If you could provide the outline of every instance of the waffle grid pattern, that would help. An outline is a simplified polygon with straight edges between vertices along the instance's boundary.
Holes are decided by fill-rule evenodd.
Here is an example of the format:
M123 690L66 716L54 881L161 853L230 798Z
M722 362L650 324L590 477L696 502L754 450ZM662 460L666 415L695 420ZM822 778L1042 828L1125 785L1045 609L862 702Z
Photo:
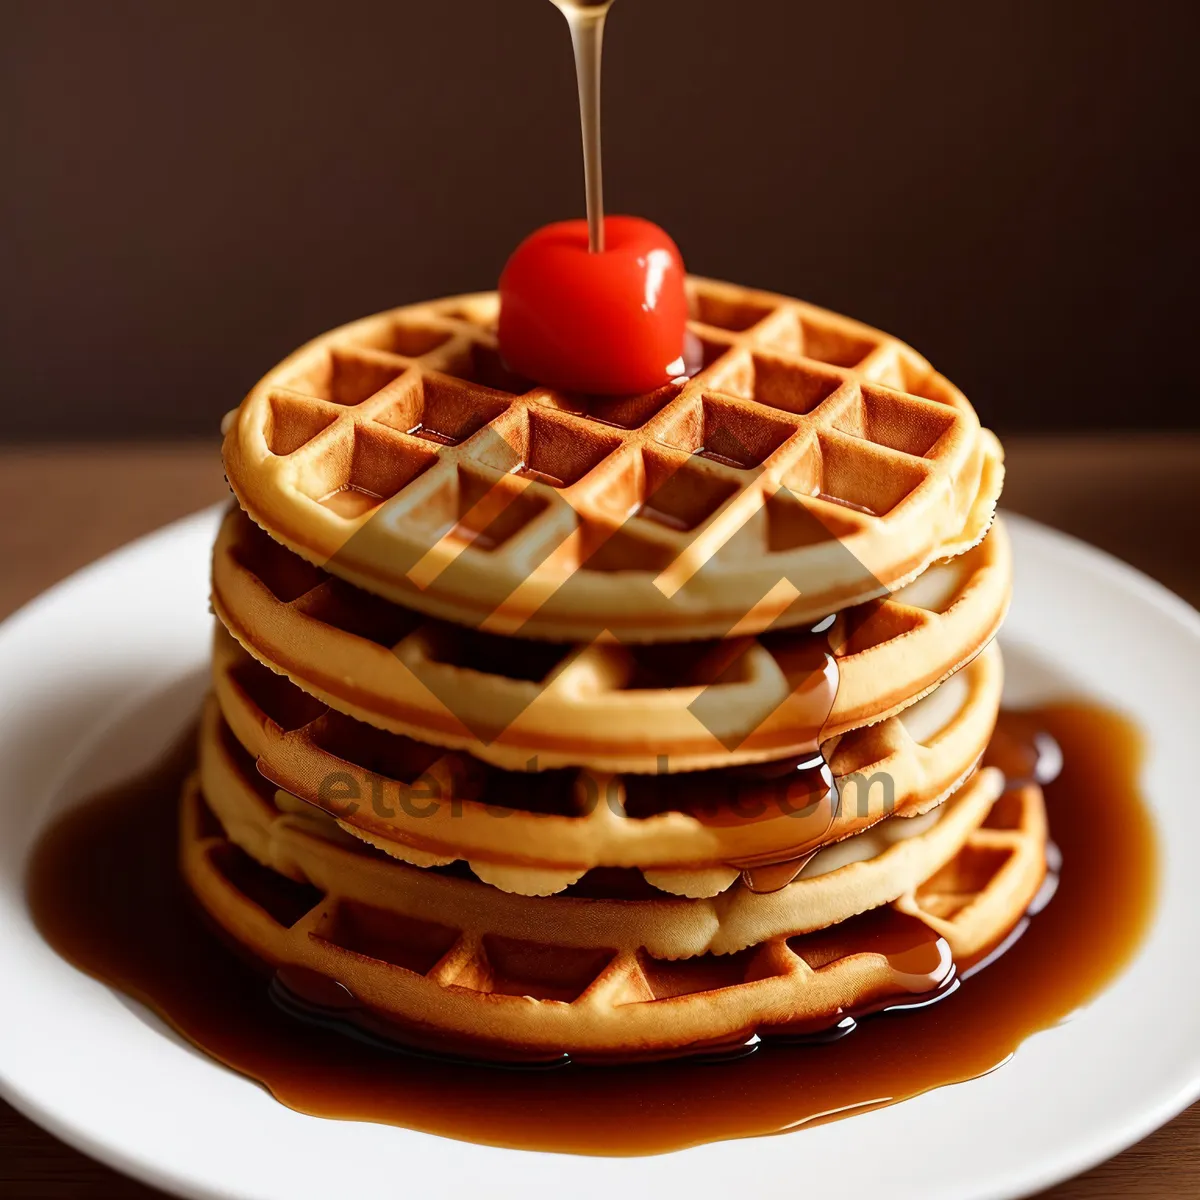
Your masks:
M339 329L296 353L251 391L226 440L226 472L245 509L272 534L309 558L387 597L501 632L573 639L608 628L638 640L723 635L740 619L758 631L785 614L792 622L815 618L915 575L938 554L966 548L987 528L963 529L996 444L984 436L967 400L909 347L881 333L796 301L694 280L692 333L704 367L694 377L645 396L612 400L572 397L511 377L500 362L494 330L495 298L483 294L410 307ZM675 617L622 612L631 575L653 579ZM583 568L589 585L570 589L572 612L555 609L554 593ZM769 591L783 577L823 581L797 605L796 590ZM755 536L725 562L718 555L743 527ZM760 605L750 614L738 610L749 584ZM350 542L370 518L374 546ZM709 575L689 608L685 585ZM827 550L840 542L847 552L834 565ZM461 557L466 572L447 571Z
M890 815L922 814L945 799L975 767L992 732L999 706L1002 675L999 652L992 646L962 672L958 699L934 732L919 740L899 718L843 735L823 747L840 795L836 815L827 826L826 809L807 813L808 792L790 794L785 808L768 789L758 819L748 819L746 806L756 802L754 787L727 796L709 773L665 777L625 776L583 769L538 772L498 770L463 755L374 729L334 711L257 663L220 630L214 645L214 689L221 711L246 755L279 787L336 817L343 828L398 858L425 867L465 860L477 876L504 890L539 896L563 891L597 866L638 869L652 885L683 896L710 896L724 891L739 878L736 864L787 859L816 836L818 845L852 836Z
M1046 814L1036 785L1004 793L1001 773L979 763L998 716L1002 669L992 638L1006 610L1012 574L1005 531L991 525L1003 475L1001 450L960 392L909 347L882 332L788 298L692 278L687 375L650 394L615 399L570 395L513 376L499 356L494 292L411 305L325 333L267 374L225 425L225 470L238 502L214 548L214 686L202 719L199 770L181 796L180 855L186 882L211 917L257 959L304 976L420 1044L503 1056L652 1057L741 1043L750 1034L810 1031L902 996L928 997L1015 927L1046 875Z
M258 863L286 877L361 903L373 903L392 912L397 923L410 918L452 920L469 929L544 940L573 949L647 950L669 960L740 951L769 938L825 928L905 895L945 866L989 816L1003 785L996 771L982 770L925 820L890 819L842 845L825 852L826 866L779 891L756 895L740 885L719 896L699 899L668 896L646 888L624 872L603 872L558 897L532 897L497 891L458 867L415 867L395 860L343 833L327 815L304 805L257 774L211 709L204 722L198 778L201 793L227 836Z
M839 674L835 703L821 729L826 738L895 715L971 659L994 636L1004 616L1011 587L1011 556L1007 536L999 522L980 544L887 598L845 611L827 636L789 630L732 641L651 648L599 642L584 648L554 643L521 643L438 621L388 603L313 566L273 541L236 510L226 518L213 553L213 604L225 627L259 660L335 708L383 729L466 751L487 762L514 769L584 765L607 770L654 772L666 757L673 771L732 766L810 751L815 733L788 700L813 684L818 644L831 643Z
M517 1049L599 1055L692 1048L753 1032L822 1027L848 1009L931 987L927 973L914 978L899 960L872 945L870 913L817 933L756 939L749 949L677 960L596 943L597 931L577 946L553 936L556 899L540 901L539 938L526 923L521 938L496 932L486 920L467 925L464 905L436 904L441 921L418 916L410 906L388 906L380 889L356 899L296 878L265 868L231 841L193 781L182 798L181 853L185 876L208 913L251 953L271 964L306 968L337 981L365 1007L402 1022L405 1027ZM1006 794L942 869L894 903L941 933L956 961L965 962L997 942L1031 902L1044 876L1045 817L1039 788L1030 787ZM345 879L370 886L370 872L350 871ZM495 899L475 911L500 918ZM387 870L429 877L391 863Z

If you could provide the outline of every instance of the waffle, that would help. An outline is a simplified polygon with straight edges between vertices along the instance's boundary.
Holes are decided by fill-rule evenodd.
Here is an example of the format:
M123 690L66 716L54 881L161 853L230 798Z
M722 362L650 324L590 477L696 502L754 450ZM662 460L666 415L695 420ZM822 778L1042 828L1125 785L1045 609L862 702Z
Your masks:
M788 696L802 697L814 676L817 646L833 645L838 673L836 699L823 728L826 738L892 716L972 658L995 635L1006 610L1011 588L1011 557L1007 534L999 522L982 542L964 555L933 567L904 589L841 614L828 634L789 631L677 648L633 647L610 641L583 647L549 643L522 643L469 630L401 609L313 567L270 539L235 509L224 520L214 551L212 600L218 617L249 653L331 707L380 728L434 744L465 750L483 761L511 769L581 765L608 771L654 772L665 757L674 771L765 761L811 751L816 732Z
M210 704L201 727L198 784L229 839L261 864L281 874L363 902L374 901L405 915L429 915L447 911L472 915L471 920L506 936L553 936L571 948L647 949L672 960L707 953L733 953L782 933L812 932L897 899L945 865L982 824L1002 790L1002 774L991 767L977 772L943 804L921 818L894 817L817 853L794 883L764 896L737 884L716 898L673 898L649 889L625 872L597 872L561 896L546 898L497 891L458 867L417 867L399 862L346 835L334 820L261 777ZM385 899L396 892L410 900Z
M770 790L756 805L753 787L728 795L717 781L730 776L688 773L664 777L624 776L579 769L544 772L511 772L486 766L471 758L379 731L331 710L253 660L220 628L214 643L214 695L237 740L263 773L285 790L336 816L342 828L397 857L424 867L465 859L477 876L506 891L540 896L563 891L598 866L637 869L660 890L694 897L715 895L731 886L744 868L794 860L800 852L859 833L889 815L918 815L938 805L975 767L991 735L999 706L1002 674L998 649L993 646L902 716L828 740L823 747L838 790L836 814L799 789L781 800Z
M623 641L663 642L804 625L904 584L936 560L968 549L986 533L1002 483L1001 450L962 394L910 348L886 334L794 300L699 279L689 282L698 373L644 396L605 400L558 393L509 375L498 357L493 293L418 304L355 322L317 338L265 375L229 422L223 449L227 476L243 509L278 541L331 573L406 607L488 632L587 644L606 631Z
M362 847L332 841L317 818L279 812L261 781L239 772L231 759L226 777L210 773L210 809L195 779L184 789L180 854L185 879L205 909L232 938L268 965L317 972L346 1000L401 1023L407 1034L427 1044L469 1044L480 1054L568 1053L597 1058L678 1053L762 1033L828 1027L848 1013L940 986L960 964L998 943L1030 904L1044 875L1046 828L1040 790L1033 786L1000 797L999 773L984 768L947 805L933 828L878 855L763 897L739 891L718 901L518 897L451 874L408 867ZM827 904L850 880L934 840L954 843L923 882L918 875L893 904L925 935L919 946L881 943L878 909L819 932L800 931L856 911L856 903Z

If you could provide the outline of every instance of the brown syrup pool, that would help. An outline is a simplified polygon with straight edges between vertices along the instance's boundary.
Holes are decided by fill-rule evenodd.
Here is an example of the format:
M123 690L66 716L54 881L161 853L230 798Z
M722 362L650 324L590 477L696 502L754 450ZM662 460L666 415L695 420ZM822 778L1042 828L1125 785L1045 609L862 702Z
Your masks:
M722 1139L783 1132L898 1101L935 1087L981 1076L1005 1061L1029 1035L1061 1022L1096 995L1129 962L1148 926L1154 906L1157 856L1151 820L1136 787L1141 739L1123 718L1102 709L1073 703L1004 718L1009 728L1037 726L1059 740L1065 762L1061 776L1046 789L1050 823L1064 862L1057 894L1011 949L941 1002L917 1010L865 1019L849 1036L824 1044L766 1046L748 1057L716 1063L686 1062L522 1072L426 1060L386 1051L293 1019L277 1008L261 975L239 960L210 932L190 903L176 870L176 798L191 759L190 744L150 777L97 798L65 815L41 838L30 867L27 893L33 917L50 945L81 969L143 1002L205 1052L263 1084L284 1104L308 1114L388 1123L486 1144L593 1154L646 1154Z

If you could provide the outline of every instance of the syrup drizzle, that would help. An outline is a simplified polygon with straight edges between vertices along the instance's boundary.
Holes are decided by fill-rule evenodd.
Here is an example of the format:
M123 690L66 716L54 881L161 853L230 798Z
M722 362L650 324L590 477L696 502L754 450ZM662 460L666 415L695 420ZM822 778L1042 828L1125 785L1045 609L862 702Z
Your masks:
M819 753L815 758L796 762L795 771L809 772L810 788L816 797L804 810L791 810L797 818L797 833L802 835L788 857L766 856L754 861L741 860L730 864L741 869L741 882L747 889L758 894L766 894L780 890L795 880L822 847L838 815L839 797L831 770ZM789 789L785 786L782 795L776 795L776 804L781 805L789 801Z
M656 1061L676 1060L711 1063L746 1057L770 1042L785 1045L821 1044L852 1031L864 1016L908 1011L937 1002L957 990L956 966L947 941L916 918L889 910L855 920L861 952L881 952L912 998L891 997L844 1012L834 1029L778 1026L767 1035L756 1034L661 1055ZM564 1053L533 1054L515 1050L498 1060L494 1043L485 1050L465 1040L452 1040L441 1034L423 1038L373 1012L343 983L308 969L289 965L272 973L267 990L272 1002L291 1017L347 1036L390 1053L466 1065L487 1070L543 1070L571 1066L621 1066L621 1061L608 1058L594 1062Z
M601 76L602 44L605 22L612 0L552 0L566 16L571 35L576 67L583 149L589 244L590 251L597 254L604 252L603 195L601 141Z
M796 879L816 854L817 850L813 849L786 860L768 863L759 866L743 867L741 874L741 882L749 890L757 894L767 894L781 890Z
M998 747L1014 729L1018 748L1030 727L1049 733L1063 749L1064 771L1047 789L1048 810L1063 862L1055 899L993 951L881 1015L846 1014L836 1027L817 1033L793 1032L790 1045L759 1040L709 1051L721 1064L695 1059L655 1064L506 1072L441 1058L435 1063L313 1021L331 998L307 995L310 1011L302 1022L281 1011L281 990L230 951L198 916L176 871L176 795L192 758L191 741L157 772L69 811L42 836L29 867L28 898L37 925L53 948L80 968L145 1003L200 1049L269 1088L285 1105L320 1116L383 1122L494 1145L606 1155L653 1153L733 1137L785 1132L863 1112L932 1088L984 1075L1006 1061L1031 1033L1055 1026L1093 998L1129 961L1148 927L1154 904L1157 864L1153 828L1135 784L1141 741L1126 720L1106 710L1076 703L1002 717ZM934 964L934 949L916 949L908 966L917 976ZM310 991L295 978L283 981L295 995Z
M784 817L792 821L794 840L786 852L735 860L724 864L741 872L742 883L757 894L778 891L793 881L822 846L839 814L839 798L832 773L821 752L824 732L836 700L841 675L833 647L836 618L830 615L811 626L808 637L789 650L789 675L803 679L790 696L789 718L800 752L780 760L688 774L686 810L713 826ZM637 816L680 807L678 779L668 774L626 777L626 814ZM742 640L729 639L722 643L698 670L696 681L706 686L735 677L748 646ZM678 674L677 648L665 653L666 670L661 677L664 685ZM745 735L773 711L773 699L765 712L750 714L738 734ZM640 683L654 687L659 678L651 664L642 665ZM692 710L711 729L706 712Z

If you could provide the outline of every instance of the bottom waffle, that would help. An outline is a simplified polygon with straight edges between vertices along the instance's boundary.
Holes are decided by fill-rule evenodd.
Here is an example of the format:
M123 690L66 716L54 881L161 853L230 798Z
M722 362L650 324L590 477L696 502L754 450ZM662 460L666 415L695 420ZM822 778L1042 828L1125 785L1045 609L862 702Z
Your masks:
M801 912L789 932L786 925L737 950L711 901L594 899L572 896L534 899L505 894L458 873L411 868L361 846L344 844L335 826L319 813L280 813L267 786L232 773L209 806L196 779L188 783L182 800L181 856L184 875L193 893L219 926L257 959L277 969L300 970L334 982L340 1005L390 1020L399 1040L490 1056L608 1058L670 1055L734 1043L755 1034L806 1032L947 984L956 962L975 958L1002 939L1029 906L1045 874L1046 824L1041 792L1032 786L987 799L983 814L940 865L889 905L808 934ZM744 907L778 911L804 880L770 896L745 895ZM732 952L679 952L716 919L707 943ZM963 791L995 781L995 773L983 770ZM856 863L829 874L826 880L873 864Z

